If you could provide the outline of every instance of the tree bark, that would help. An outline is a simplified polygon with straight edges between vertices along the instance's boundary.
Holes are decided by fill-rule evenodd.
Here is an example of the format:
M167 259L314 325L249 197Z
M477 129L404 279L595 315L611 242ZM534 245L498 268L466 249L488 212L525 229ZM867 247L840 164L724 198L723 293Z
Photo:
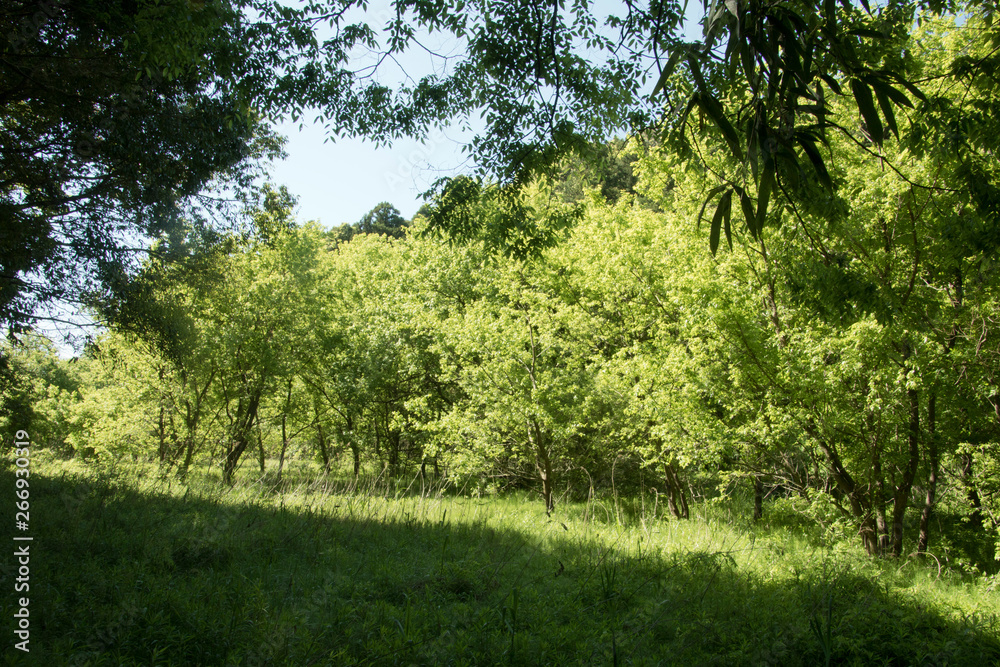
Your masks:
M937 447L935 427L936 413L936 393L931 393L928 402L927 427L927 452L929 468L926 493L924 506L921 514L917 552L925 555L929 541L929 521L935 506L936 487L939 468L939 455Z
M330 473L331 463L330 454L322 424L317 421L317 443L322 457L325 475Z
M879 555L887 553L890 547L890 539L889 528L886 518L886 499L885 478L881 463L881 445L874 428L869 428L872 440L872 468L875 485L874 493L870 494L871 498L870 504L873 517L876 544L875 551ZM867 416L870 426L873 421L873 415L869 412Z
M166 413L165 398L163 391L163 387L165 372L163 367L158 368L158 377L160 385L159 411L158 420L158 441L159 439L158 454L159 461L162 465L166 461L168 453L166 434L165 413Z
M880 553L880 545L872 507L853 478L843 465L836 448L821 437L813 424L806 423L806 431L816 442L827 461L829 471L835 482L837 488L849 502L852 514L861 521L860 535L866 551L869 555L876 555Z
M667 462L663 463L667 492L668 507L676 518L681 519L689 519L689 514L688 505L684 488L680 478L673 466Z
M258 422L256 431L258 438L258 459L260 471L262 475L265 471L266 457L262 436L262 430Z
M251 443L252 428L255 421L263 389L259 387L253 390L247 399L245 408L241 405L237 410L237 416L231 432L231 442L224 462L223 473L223 483L232 485L234 474L240 459Z
M281 436L282 444L279 457L279 465L277 473L277 482L280 482L288 444L287 429L287 416L290 410L292 391L292 379L289 378L285 406L282 412L281 423Z
M892 520L892 555L897 558L902 555L903 533L903 520L913 482L915 478L919 462L919 393L914 389L907 389L907 396L909 404L908 449L908 461L901 480L895 491L894 496Z
M763 480L761 474L756 474L753 480L754 498L753 521L760 521L763 517Z
M972 510L969 517L970 526L978 530L984 528L984 522L981 498L973 481L973 456L967 453L962 455L962 463L961 478L966 490L966 495L969 505Z
M551 513L554 509L553 479L551 462L542 431L536 420L531 419L529 423L529 441L535 450L536 458L536 465L542 481L542 492L547 512Z

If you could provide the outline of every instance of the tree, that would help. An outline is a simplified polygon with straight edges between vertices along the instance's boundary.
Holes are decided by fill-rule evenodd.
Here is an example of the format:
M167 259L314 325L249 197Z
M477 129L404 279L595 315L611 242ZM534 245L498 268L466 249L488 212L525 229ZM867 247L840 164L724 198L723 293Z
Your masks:
M912 144L886 135L878 149L845 132L828 140L833 154L852 158L830 166L829 176L839 183L841 198L817 189L815 202L803 202L784 185L773 191L765 226L753 227L742 232L726 223L732 196L723 192L744 169L729 151L711 150L719 139L710 133L690 138L695 156L683 172L668 150L638 164L642 188L652 197L670 184L661 207L704 207L704 193L714 188L724 201L713 216L709 236L720 266L732 275L733 294L718 293L697 309L722 343L705 364L726 369L712 389L728 414L726 427L743 440L741 467L797 488L816 499L831 502L853 521L869 553L902 555L905 519L919 488L921 510L917 551L926 551L942 474L971 475L954 468L963 438L990 441L984 418L990 403L961 378L980 364L982 344L993 334L986 318L980 320L974 345L970 315L989 312L995 278L989 259L998 249L991 213L968 187L951 187L944 175L955 169L952 153L912 153ZM977 52L981 35L973 24L969 32L950 33L947 24L927 20L907 43L909 67L932 77L923 86L938 108L949 109L970 99L967 90L957 96L946 77L934 78L962 50ZM845 128L856 112L851 104L830 102L827 121ZM900 136L923 126L924 118L898 119ZM804 455L821 466L819 475L794 460L802 444ZM723 231L733 251L719 250Z
M60 359L54 345L45 337L30 333L19 347L3 342L3 352L11 366L11 384L3 390L0 405L0 424L9 431L20 429L30 432L33 441L42 447L57 451L66 449L71 438L73 409L79 398L79 391L84 383L86 361Z
M770 197L778 188L801 204L815 197L805 180L832 188L825 149L831 129L879 147L886 137L900 134L899 112L915 106L926 121L903 133L917 150L957 149L954 175L982 211L995 216L998 200L990 151L996 147L991 72L999 56L989 49L957 58L940 77L975 88L975 105L944 105L922 92L903 44L922 5L909 0L862 10L848 3L799 0L793 3L705 1L704 40L687 44L680 34L684 8L675 1L627 2L606 18L584 2L567 9L540 1L397 2L383 31L355 19L353 0L325 0L291 8L273 1L63 3L20 1L0 12L0 33L6 36L0 86L3 119L0 199L4 236L0 315L13 328L25 327L38 305L57 298L97 302L112 317L124 317L113 307L138 267L133 237L176 239L181 207L220 176L244 185L256 160L277 150L261 121L314 110L333 136L363 136L383 144L401 136L422 136L434 125L483 115L487 128L469 145L482 179L514 190L505 201L516 202L520 188L541 175L555 175L568 156L594 157L593 147L618 133L665 129L679 155L691 153L685 134L696 110L714 129L718 144L745 168L726 175L705 200L716 201L712 231L730 227L734 199L753 235L766 221ZM426 76L415 75L394 89L377 81L378 69L409 49L424 48L422 31L443 33L465 48L460 59L435 53L442 67ZM976 1L965 4L933 2L925 8L938 14L971 16L986 45L995 37L990 5ZM832 98L847 98L861 116L864 134L830 121ZM488 224L522 234L530 230L518 206L506 206ZM468 188L444 180L437 191L444 198L492 197L490 188ZM361 47L372 51L378 64L370 68L354 58ZM430 217L434 224L462 226L461 216ZM974 130L940 134L941 125Z
M357 234L379 234L398 239L405 235L405 229L409 224L395 207L387 202L382 202L362 217L357 223L341 225L337 230L337 239L343 241L349 241Z
M149 239L164 238L158 252L169 254L180 230L185 210L210 183L222 181L239 188L254 178L257 159L279 155L279 143L240 94L221 83L231 74L234 34L225 32L235 14L222 3L152 2L25 2L7 3L0 13L0 32L6 39L0 64L0 174L0 320L17 332L32 322L38 308L56 301L101 306L120 299L130 288L130 279L139 269Z

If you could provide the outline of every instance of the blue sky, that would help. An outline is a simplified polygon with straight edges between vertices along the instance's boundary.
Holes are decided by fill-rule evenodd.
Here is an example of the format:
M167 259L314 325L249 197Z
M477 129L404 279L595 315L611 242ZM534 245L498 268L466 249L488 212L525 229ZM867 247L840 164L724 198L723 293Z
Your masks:
M462 152L463 134L458 128L433 131L425 142L410 140L397 141L391 148L376 149L372 143L356 139L325 140L323 126L309 124L299 131L298 123L287 122L277 127L278 132L289 138L285 149L290 157L274 166L271 177L275 183L286 185L291 193L299 197L298 217L300 221L318 220L327 228L346 222L355 222L382 201L390 202L409 220L423 203L419 193L427 191L438 178L460 174L466 164L466 156Z
M272 165L271 182L286 186L298 199L297 219L301 222L316 220L328 228L347 222L356 222L380 202L387 201L396 207L404 217L411 218L424 202L420 195L431 188L437 179L471 171L472 165L463 149L474 134L457 126L431 131L425 141L399 140L390 147L376 148L374 144L358 139L326 139L324 128L307 113L300 123L288 120L275 128L287 138L287 159ZM399 58L399 67L382 67L377 76L385 84L393 86L409 77L416 79L440 68L440 61L419 50ZM390 16L390 0L372 0L365 11L352 18L377 26L385 24ZM454 55L462 47L445 36L436 34L433 39L425 34L421 36L424 44L436 52ZM38 328L60 342L63 333L79 336L86 335L87 329L41 322ZM687 39L697 39L702 4L695 1L688 10ZM595 0L591 6L598 15L621 12L621 0ZM54 306L49 314L77 322L87 320L66 303ZM362 67L373 62L371 54L360 53L357 58L352 57L352 65ZM62 355L72 356L73 348L57 341ZM654 82L649 82L650 93Z
M270 176L276 184L285 185L299 200L297 216L300 221L318 220L327 228L346 222L356 222L380 202L387 201L396 207L406 219L411 218L424 202L420 195L429 189L438 178L457 175L472 168L462 148L473 136L456 126L431 132L426 141L400 140L390 148L376 148L372 143L357 139L327 140L322 125L310 123L307 113L300 131L298 122L287 121L275 129L287 138L287 159L274 165ZM378 78L390 86L408 76L418 78L441 66L424 52L418 52L399 58L401 68L382 68ZM382 25L391 16L388 0L373 0L365 13L356 17L373 25ZM702 8L699 1L689 7L686 33L689 39L697 39ZM592 7L599 15L620 12L623 4L615 0L597 0ZM442 37L434 41L423 35L424 42L436 51L454 53L458 47ZM357 63L363 65L366 54L360 54Z
M300 221L318 220L328 228L346 222L356 222L380 202L387 201L396 207L405 218L411 218L423 203L420 194L428 190L439 177L459 175L468 164L461 147L472 138L457 127L431 132L424 142L410 139L395 141L391 148L376 148L374 144L360 139L327 139L322 125L312 123L308 112L299 122L286 121L275 128L287 138L288 159L274 165L271 173L274 183L287 186L290 192L299 198L298 217ZM445 74L441 58L432 58L425 50L415 48L382 63L376 71L369 71L376 80L391 87L416 80L431 73ZM378 30L396 15L389 0L370 0L365 10L356 9L346 17L345 23L364 22ZM429 50L446 55L458 55L463 47L455 38L440 32L433 35L422 32L417 37ZM360 70L376 65L377 55L360 49L351 59L351 69ZM323 27L318 25L318 37L325 38Z

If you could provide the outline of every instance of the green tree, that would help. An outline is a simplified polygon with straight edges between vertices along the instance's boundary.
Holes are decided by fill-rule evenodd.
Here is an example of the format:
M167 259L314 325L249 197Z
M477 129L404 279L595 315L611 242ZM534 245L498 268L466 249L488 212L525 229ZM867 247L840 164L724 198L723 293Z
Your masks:
M387 202L382 202L362 217L357 223L341 225L335 232L339 241L349 241L357 234L379 234L398 239L405 235L405 229L409 224L395 207Z
M969 311L982 312L979 300L992 298L994 277L989 263L997 248L990 213L967 187L950 188L943 178L954 168L951 155L929 152L913 155L910 143L885 136L878 149L847 132L829 140L834 155L855 156L829 169L843 199L816 190L816 201L805 203L783 183L769 195L774 206L755 222L759 209L743 208L750 227L745 235L728 224L733 195L723 192L745 169L729 153L711 150L712 134L691 139L697 156L683 173L668 152L640 165L641 180L652 197L670 187L661 205L705 210L703 193L712 189L723 198L710 222L710 247L717 250L724 232L734 251L718 258L735 285L750 285L749 298L716 296L701 307L722 343L712 364L728 366L716 389L726 409L745 415L729 425L748 446L743 454L760 453L754 465L759 472L796 452L788 448L804 442L806 457L823 461L830 483L819 488L855 522L869 552L902 555L905 517L919 486L923 497L917 550L926 550L943 462L953 465L965 429L981 421L986 400L971 396L953 363L968 357ZM974 29L952 35L943 24L928 20L909 45L912 71L936 72L963 49L975 50L982 34ZM945 109L960 103L945 77L924 85L929 98ZM829 104L827 120L845 128L856 112L850 104ZM797 463L780 474L808 492L819 487ZM896 120L901 137L926 121L916 117ZM977 276L975 290L969 291L969 273Z
M0 407L0 422L7 431L24 430L30 433L34 443L56 451L65 450L68 445L72 428L72 411L78 400L87 362L76 359L69 361L60 358L54 345L46 338L37 334L28 334L18 346L4 341L3 352L11 366L11 383L3 392Z
M237 15L225 3L151 2L8 2L0 12L0 34L5 38L0 66L0 174L0 320L17 331L32 322L38 308L59 299L76 305L85 300L99 304L125 296L145 254L146 239L173 240L181 228L185 207L209 202L196 197L213 182L242 188L255 176L258 159L279 154L280 144L240 93L222 84L233 73L235 35L226 31ZM159 250L169 252L169 242Z

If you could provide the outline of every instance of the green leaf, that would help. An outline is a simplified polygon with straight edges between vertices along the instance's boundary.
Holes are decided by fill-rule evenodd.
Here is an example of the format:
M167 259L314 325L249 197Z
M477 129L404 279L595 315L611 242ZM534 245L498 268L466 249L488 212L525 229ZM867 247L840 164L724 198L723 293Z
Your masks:
M726 186L718 186L709 191L699 213L697 221L696 228L700 228L700 224L704 216L704 213L708 205L712 199L726 188Z
M869 135L874 143L881 145L884 137L884 130L873 100L871 90L863 81L856 79L851 79L851 85L852 91L866 126Z
M838 27L836 17L836 5L835 0L824 0L823 11L828 24L835 33Z
M743 42L740 51L740 56L745 75L752 88L756 90L755 79L755 63L753 49L749 42Z
M895 77L898 83L907 89L909 92L920 100L926 102L927 100L926 96L917 87L905 80L899 77Z
M726 207L724 213L724 229L727 241L730 251L733 249L731 230L732 190L723 196Z
M833 190L833 182L825 166L822 156L810 137L803 133L799 133L796 138L813 165L814 169L822 184L829 189Z
M693 78L699 91L707 93L708 88L701 72L700 67L695 56L690 51L687 55L687 62Z
M740 197L740 202L748 230L753 238L757 238L755 223L756 213L754 209L753 202L742 187L733 184L733 188Z
M913 104L907 96L878 77L865 77L866 82L868 82L876 92L876 94L883 94L897 104L909 108L913 108Z
M755 227L758 234L763 228L769 200L775 181L775 166L773 157L769 155L765 159L758 192L758 205L756 215Z
M679 47L674 50L661 73L659 78L651 94L651 97L655 97L660 90L664 87L667 81L673 72L682 53L684 47Z
M688 102L686 106L679 119L678 127L682 128L695 105L697 101L692 97Z
M884 39L889 36L885 33L873 29L863 28L848 30L848 34L853 36L864 37L879 39Z
M838 95L843 95L842 90L838 82L831 76L827 74L819 74L820 78L824 81L833 92Z
M886 125L889 131L898 139L899 135L897 126L891 102L889 98L883 91L876 87L875 92L879 105L885 117Z
M738 160L742 157L742 153L738 134L726 116L721 104L714 97L707 93L697 94L699 106L707 114L720 130L734 157Z
M715 255L718 248L720 237L720 232L723 225L723 221L726 220L726 236L731 250L732 246L729 228L728 218L733 190L730 189L721 197L712 220L710 232L710 249L712 254Z

